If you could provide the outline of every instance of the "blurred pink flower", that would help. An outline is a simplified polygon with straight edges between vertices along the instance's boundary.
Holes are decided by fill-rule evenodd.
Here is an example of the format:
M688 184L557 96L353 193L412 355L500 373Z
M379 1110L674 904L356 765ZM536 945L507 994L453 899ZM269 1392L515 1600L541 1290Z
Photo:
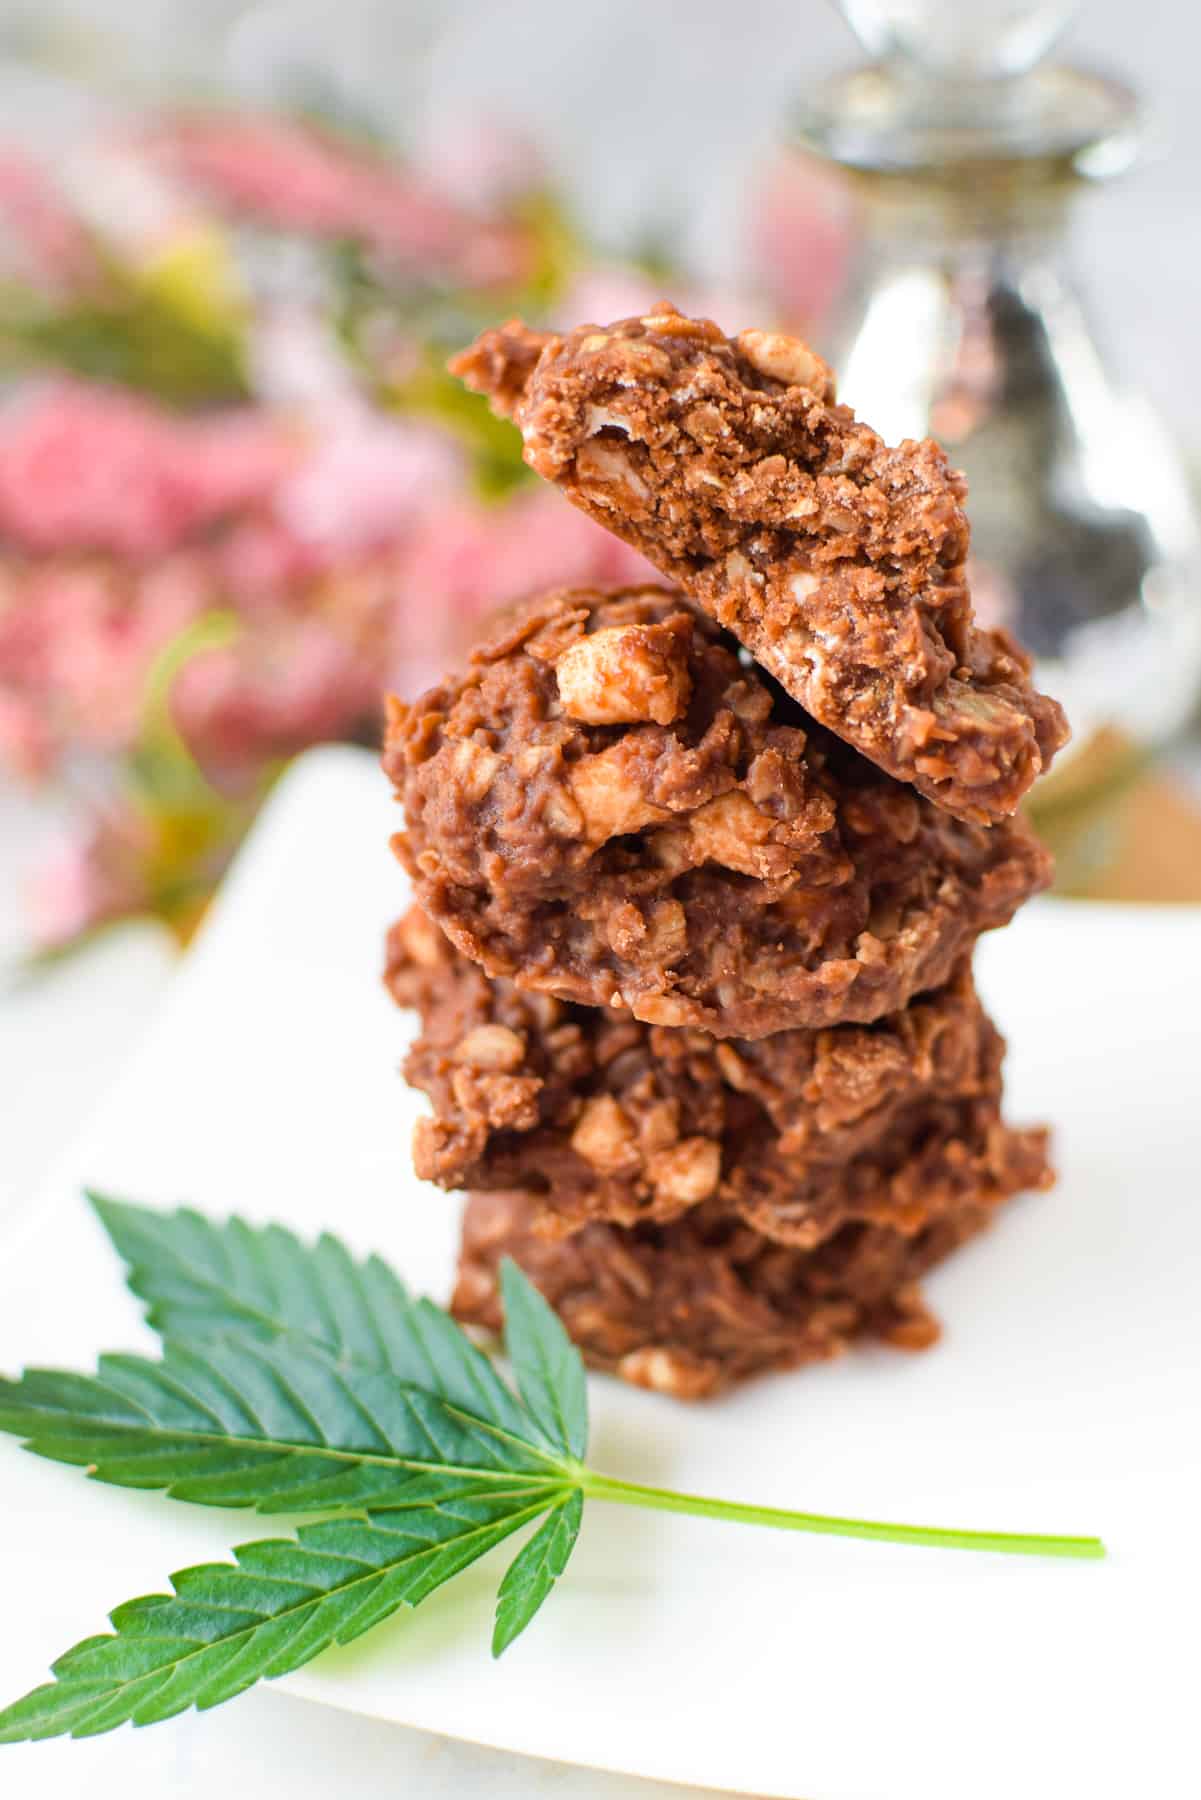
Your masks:
M27 892L27 911L37 947L48 950L68 943L91 927L145 908L149 898L143 873L152 850L145 822L137 812L113 809L97 815L73 834L65 835L44 857L30 879Z
M145 557L160 553L237 509L266 497L297 458L297 446L272 418L249 411L211 418L179 419L121 391L70 381L53 381L26 392L0 415L0 531L30 550L107 549L126 556Z
M436 189L467 209L480 213L494 212L548 186L547 167L533 138L489 118L440 112L420 153L421 168Z
M381 703L379 673L353 644L346 642L329 623L318 618L300 621L293 629L197 656L181 673L173 695L176 720L206 768L217 774L226 771L244 772L267 760L292 754L310 745L347 736L364 727L377 713Z
M189 532L210 526L223 517L265 501L301 462L304 453L301 441L269 414L248 409L173 423L171 467L175 503L182 523Z
M377 721L388 686L410 693L434 680L463 650L482 620L498 606L545 587L652 579L646 563L551 492L534 492L497 507L461 494L423 509L410 532L376 551L332 563L329 574L260 597L253 631L227 649L199 656L183 670L174 692L176 718L202 764L219 775L326 740L361 735Z
M525 231L510 223L468 213L423 180L383 156L341 140L315 127L269 116L210 115L174 116L144 134L142 144L181 179L201 189L216 204L260 219L280 229L323 237L360 239L387 258L428 278L487 285L515 281L528 265L530 250Z
M235 521L211 546L210 574L218 604L223 602L234 607L253 629L273 618L281 607L288 608L291 596L304 591L327 565L318 547L297 537L282 520L265 510Z
M367 391L390 384L398 394L426 370L435 338L497 313L535 269L563 262L546 174L529 140L473 117L441 126L409 168L332 132L262 116L207 113L123 129L63 160L52 181L21 155L0 153L0 271L45 288L50 305L105 294L106 275L186 224L218 257L247 255L245 346L254 407L179 414L122 390L63 376L30 383L0 405L0 766L28 777L89 778L85 817L42 872L33 895L42 942L63 942L97 921L147 905L177 916L214 882L277 761L320 741L372 737L388 685L411 693L456 660L493 610L541 588L655 579L642 560L550 491L520 490L500 504L481 501L453 429L375 409ZM740 326L723 298L617 267L579 273L554 311L561 325L640 312L662 296ZM232 613L237 629L223 649L195 650L162 691L201 618ZM351 240L386 297L320 252L322 244ZM274 246L284 279L259 280L264 238L255 228L308 241ZM161 727L165 702L201 774ZM344 340L343 299L353 306L354 346ZM545 215L523 202L548 197ZM100 268L92 237L108 246Z
M544 587L646 578L640 559L549 491L528 492L491 506L470 496L459 451L433 428L343 407L307 444L257 415L178 421L124 396L65 384L42 392L0 426L0 518L39 553L0 563L0 758L23 773L43 773L72 746L123 754L139 740L154 660L200 616L217 609L236 612L244 629L227 651L205 653L184 669L172 693L177 721L205 769L251 777L258 764L318 742L362 733L378 714L385 686L432 679L494 607Z
M750 252L755 275L787 323L809 333L818 334L845 280L854 244L853 210L847 188L836 175L814 160L798 152L777 157L750 203Z
M415 680L462 649L481 620L497 607L551 587L658 580L644 560L551 491L539 490L518 496L500 508L464 499L431 514L418 529L405 563L391 623L390 679L404 691L413 691Z
M33 697L14 692L0 690L0 766L6 766L19 776L31 781L39 779L47 773L53 762L55 748L47 722Z
M9 145L0 150L0 237L4 238L0 262L14 257L20 277L54 289L67 291L89 284L98 274L98 264L87 234L49 175L33 159Z
M143 710L146 678L154 656L211 602L211 591L186 562L169 560L141 574L110 563L51 559L26 566L18 579L9 578L6 598L0 601L0 689L22 705L36 707L41 724L41 756L30 769L27 759L10 759L21 772L43 773L51 745L58 751L76 743L107 750L123 750L136 735Z
M117 571L102 567L52 565L32 570L25 600L38 619L43 639L43 686L58 716L65 743L80 742L99 748L124 748L137 729L148 659L147 649L148 621L132 606L130 588Z
M319 549L328 559L359 555L394 540L410 528L422 511L438 504L462 486L463 460L447 436L431 428L382 418L364 410L355 416L342 418L318 435L305 459L278 488L273 499L274 515L298 541Z

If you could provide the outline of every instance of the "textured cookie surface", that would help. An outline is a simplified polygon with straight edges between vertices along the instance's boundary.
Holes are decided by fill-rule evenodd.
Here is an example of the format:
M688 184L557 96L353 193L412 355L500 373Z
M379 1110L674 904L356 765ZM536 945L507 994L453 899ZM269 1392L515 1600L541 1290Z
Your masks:
M976 626L964 570L969 544L964 482L931 440L891 448L835 400L831 372L800 340L755 330L729 340L711 321L689 319L665 304L648 315L558 336L530 331L517 322L484 334L451 368L522 429L527 462L597 520L633 545L728 629L811 715L889 773L967 819L1007 817L1068 736L1062 709L1031 686L1029 660L1008 635Z
M522 1188L538 1206L537 1229L551 1235L596 1220L623 1225L668 1222L711 1200L776 1241L810 1248L850 1220L890 1224L910 1232L969 1203L988 1206L1046 1179L1045 1133L1007 1129L1000 1117L1002 1041L983 1011L965 965L947 987L877 1024L784 1032L758 1040L717 1040L695 1029L647 1026L626 1013L574 1005L487 978L415 907L396 924L389 937L388 986L399 1003L419 1010L423 1029L405 1063L406 1080L429 1095L434 1113L419 1123L413 1147L417 1174L449 1188Z
M502 1319L496 1278L502 1257L512 1256L551 1302L588 1361L639 1385L682 1399L699 1399L751 1374L831 1358L860 1338L876 1337L908 1349L923 1349L936 1340L939 1327L924 1305L917 1283L922 1273L988 1224L990 1209L968 1204L911 1237L884 1226L850 1225L808 1252L775 1244L711 1206L699 1208L674 1224L626 1229L595 1223L565 1239L546 1239L536 1229L538 1202L517 1192L474 1194L466 1209L459 1271L451 1309L461 1321L497 1330Z
M738 656L736 644L676 593L646 590L566 591L529 604L474 653L466 670L391 716L384 763L404 804L406 829L395 842L423 905L463 953L495 977L579 1003L623 1008L647 1023L698 1027L717 1035L753 1038L789 1028L872 1021L945 982L981 931L1001 925L1050 878L1050 861L1022 822L1006 820L989 829L949 816L812 724L787 695Z

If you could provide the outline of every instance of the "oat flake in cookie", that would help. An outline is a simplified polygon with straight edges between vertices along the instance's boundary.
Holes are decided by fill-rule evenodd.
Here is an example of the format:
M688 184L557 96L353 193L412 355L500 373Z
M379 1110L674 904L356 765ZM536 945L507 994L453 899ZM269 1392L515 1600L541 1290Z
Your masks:
M1046 1133L1010 1130L1000 1118L1002 1041L981 1007L965 964L946 987L875 1025L782 1032L759 1040L718 1040L696 1030L646 1026L624 1012L573 1005L487 978L415 907L390 932L387 983L398 1004L418 1010L423 1027L405 1062L405 1078L431 1098L433 1113L418 1123L413 1149L417 1174L448 1188L522 1188L537 1205L535 1230L554 1236L596 1220L612 1224L666 1223L711 1200L775 1241L809 1249L849 1221L870 1221L912 1232L966 1204L991 1205L1046 1180Z
M395 842L422 904L461 951L495 977L582 1004L625 1008L646 1023L700 1028L717 1036L752 1038L792 1028L874 1020L945 983L981 931L1001 925L1050 879L1050 860L1023 823L1006 821L989 829L954 818L888 777L811 722L789 698L737 655L737 645L676 593L642 590L560 592L529 604L474 653L465 672L391 713L384 763L405 807L406 830Z
M502 1313L497 1281L500 1259L510 1254L543 1292L590 1364L678 1399L700 1399L755 1373L829 1359L861 1337L880 1338L902 1349L926 1349L940 1332L916 1285L921 1275L989 1223L990 1209L968 1203L911 1237L883 1226L848 1225L811 1251L776 1245L712 1206L699 1207L675 1224L627 1230L595 1223L565 1239L547 1239L537 1231L538 1202L518 1192L473 1194L465 1211L459 1273L450 1308L461 1321L499 1330Z
M734 635L809 713L880 767L968 821L1007 817L1069 735L1060 706L1031 688L1029 659L1006 633L976 626L965 576L969 539L963 479L930 440L891 448L835 399L831 371L800 340L749 330L730 340L710 321L689 319L665 303L646 316L557 336L532 332L518 323L485 333L451 368L522 429L527 463L605 526L635 546Z

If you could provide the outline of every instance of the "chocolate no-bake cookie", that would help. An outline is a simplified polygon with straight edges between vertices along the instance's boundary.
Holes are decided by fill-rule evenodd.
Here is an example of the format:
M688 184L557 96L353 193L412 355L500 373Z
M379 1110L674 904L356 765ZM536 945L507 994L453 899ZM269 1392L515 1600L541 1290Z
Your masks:
M737 645L677 594L640 590L560 592L529 604L474 653L466 670L406 707L393 704L384 762L404 804L406 829L395 841L423 905L462 952L493 976L579 1003L623 1008L650 1024L698 1027L718 1036L753 1038L790 1028L872 1021L945 982L981 931L1001 925L1050 879L1050 860L1023 822L1006 820L988 828L957 819L895 782L808 719L791 699L737 653Z
M926 1348L939 1332L915 1283L924 1272L989 1223L990 1209L968 1203L911 1237L884 1226L849 1224L813 1250L797 1250L772 1242L708 1204L672 1224L631 1229L593 1223L565 1239L548 1239L536 1230L540 1201L517 1192L473 1194L465 1213L459 1273L450 1308L461 1321L498 1330L502 1313L497 1282L500 1260L511 1255L544 1294L589 1362L639 1385L683 1399L703 1398L744 1376L834 1357L859 1337L876 1337L908 1349Z
M710 321L689 319L665 303L648 315L558 336L532 332L517 322L486 333L450 367L522 429L527 463L605 526L637 548L731 632L809 713L879 766L966 820L987 821L1008 815L1068 736L1062 709L1031 687L1029 660L1007 633L976 626L964 572L969 540L964 481L931 440L891 448L835 399L830 370L799 340L757 330L729 339Z
M999 1117L1003 1042L984 1013L965 964L946 987L876 1025L788 1031L755 1041L717 1040L697 1030L645 1025L627 1013L574 1005L485 976L415 907L390 932L387 982L398 1003L418 1009L423 1028L405 1063L406 1080L430 1096L434 1114L420 1121L413 1144L416 1173L447 1188L523 1188L538 1206L537 1229L551 1235L594 1220L623 1225L667 1222L710 1200L773 1240L809 1248L852 1219L891 1225L909 1232L966 1204L994 1204L1021 1189L1045 1184L1045 1132L1009 1130Z

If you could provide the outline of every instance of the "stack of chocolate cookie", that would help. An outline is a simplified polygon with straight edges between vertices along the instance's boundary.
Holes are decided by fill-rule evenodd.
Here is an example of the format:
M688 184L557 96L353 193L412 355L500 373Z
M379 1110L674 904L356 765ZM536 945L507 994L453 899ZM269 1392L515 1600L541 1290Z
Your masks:
M915 1284L923 1270L981 1227L1007 1196L1049 1182L1043 1133L1010 1129L1000 1117L1002 1042L980 1006L969 969L973 944L1049 881L1049 860L1013 809L1067 734L1058 707L1030 689L1028 660L1004 634L975 626L963 571L969 543L962 482L932 443L890 449L834 400L829 371L799 341L752 331L730 339L666 306L643 318L547 338L514 325L484 336L457 368L521 427L530 464L657 565L672 586L545 595L503 619L459 675L391 715L385 760L407 816L396 846L420 903L391 932L388 984L423 1020L405 1074L434 1104L414 1143L419 1174L470 1194L454 1309L462 1319L496 1325L498 1263L510 1253L541 1286L590 1360L645 1385L691 1398L753 1371L827 1356L867 1332L916 1348L937 1334Z

